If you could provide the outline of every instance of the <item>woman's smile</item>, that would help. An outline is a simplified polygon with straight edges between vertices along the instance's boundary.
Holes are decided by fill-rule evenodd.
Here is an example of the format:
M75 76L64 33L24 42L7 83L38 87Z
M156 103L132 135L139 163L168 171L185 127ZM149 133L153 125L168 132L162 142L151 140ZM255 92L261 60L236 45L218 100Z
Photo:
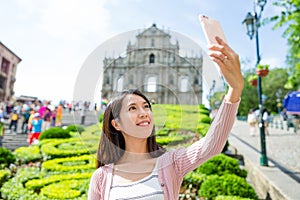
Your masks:
M150 121L148 120L144 120L136 124L138 126L143 126L141 127L149 126L150 125Z

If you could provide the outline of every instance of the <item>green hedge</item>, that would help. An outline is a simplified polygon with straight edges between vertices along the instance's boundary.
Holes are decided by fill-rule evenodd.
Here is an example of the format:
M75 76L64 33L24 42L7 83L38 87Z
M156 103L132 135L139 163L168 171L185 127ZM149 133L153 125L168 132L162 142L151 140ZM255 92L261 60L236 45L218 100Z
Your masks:
M200 114L200 116L199 123L210 124L211 122L211 118L209 116L202 114Z
M185 140L185 137L183 136L168 136L166 137L157 137L156 139L157 143L161 145L176 144Z
M86 154L91 154L96 152L98 147L98 140L100 139L88 138L69 138L71 139L55 140L51 142L47 142L46 144L42 145L41 150L45 161L46 160L50 160L48 159L67 157L78 156Z
M27 200L38 199L40 200L67 199L70 197L74 197L74 193L78 194L74 199L80 200L78 199L86 200L87 198L88 185L92 172L87 173L65 174L49 176L46 174L40 171L40 169L35 167L25 167L18 170L15 176L11 179L4 183L0 190L1 192L1 197L6 200L11 200L22 199Z
M192 184L194 188L195 187L199 188L202 183L206 180L207 176L208 175L204 174L199 173L192 171L194 172L190 172L185 175L183 180L183 184L181 185L187 185Z
M100 114L98 119L99 123L102 123L104 118L104 113L102 113Z
M68 125L66 129L68 132L78 132L80 134L85 131L84 127L83 127L80 125L74 124L70 124L72 125Z
M215 175L234 174L244 178L247 176L247 171L240 168L239 164L237 159L232 158L223 154L218 154L204 163L199 167L198 167L196 171L200 173L202 173L208 175L217 174Z
M222 195L218 196L214 199L217 200L254 200L250 198L246 198L235 196L225 196Z
M156 131L155 135L158 136L168 136L170 131L172 131L172 129L164 127L165 128L162 128L157 131Z
M48 171L68 172L83 172L87 170L94 170L96 165L95 163L96 157L96 155L85 155L77 157L59 158L55 159L46 161L42 163L42 169Z
M50 184L59 182L65 180L70 180L75 179L73 180L80 179L88 179L91 177L92 173L92 172L88 173L83 173L67 174L55 175L39 179L29 180L25 185L26 188L32 190L39 190L45 186Z
M209 176L207 180L203 182L198 192L199 196L204 198L213 199L219 195L237 196L242 197L249 198L257 200L258 198L255 191L249 183L247 183L245 179L236 175L232 174L226 174L222 176L213 175Z
M0 189L2 185L2 184L8 180L11 175L11 172L8 170L0 170Z
M4 168L9 166L10 164L15 163L16 159L14 154L13 156L13 153L9 150L5 148L0 147L0 169L4 169Z
M31 145L33 146L25 147L20 147L16 149L15 150L13 153L14 154L16 158L16 162L19 164L25 164L30 162L34 162L40 160L42 160L42 155L40 151L40 149L38 145Z
M210 124L202 123L200 123L197 125L196 132L202 136L203 137L206 135L210 127Z
M48 185L42 188L41 191L40 195L45 196L52 199L73 199L79 197L83 194L88 190L89 180L89 179L75 179L71 180L67 180L61 181L60 182Z
M11 179L10 179L2 185L1 189L1 197L6 200L27 199L29 200L34 199L40 199L36 193L34 193L34 191L26 189L23 185L29 180L40 178L44 175L41 173L39 168L35 167L25 167L23 168L19 168L15 176Z
M209 116L210 114L209 110L201 108L200 109L199 113L205 115Z
M51 127L53 128L48 128L50 129L43 131L45 132L42 132L39 138L39 140L47 139L52 138L70 138L71 136L69 132L69 131L66 130L60 127Z

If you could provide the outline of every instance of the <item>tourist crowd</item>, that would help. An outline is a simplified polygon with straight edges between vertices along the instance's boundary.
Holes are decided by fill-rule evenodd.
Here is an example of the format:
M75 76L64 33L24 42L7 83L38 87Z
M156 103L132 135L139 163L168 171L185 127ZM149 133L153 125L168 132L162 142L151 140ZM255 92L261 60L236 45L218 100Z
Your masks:
M6 104L4 102L0 102L0 121L2 125L7 123L7 129L14 134L28 134L28 139L29 145L37 141L38 141L39 135L44 131L52 127L58 126L58 127L62 126L63 109L70 112L77 111L83 112L89 108L90 104L89 102L85 102L79 101L80 102L71 101L73 102L60 101L58 105L52 105L51 101L47 101L35 100L37 101L21 102L17 102ZM0 132L0 146L1 146L3 135L4 137L4 128L1 134Z

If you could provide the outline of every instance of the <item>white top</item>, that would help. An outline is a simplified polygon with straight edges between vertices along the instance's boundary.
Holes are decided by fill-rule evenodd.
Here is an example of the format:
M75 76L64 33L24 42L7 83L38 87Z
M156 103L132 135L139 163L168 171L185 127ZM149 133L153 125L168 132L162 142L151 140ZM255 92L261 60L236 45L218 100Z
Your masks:
M154 168L151 174L140 180L133 182L121 184L118 184L113 182L110 191L109 200L163 200L164 198L163 191L159 183L158 178L158 169L157 160Z
M263 119L264 121L268 120L269 116L267 112L264 112L263 115Z

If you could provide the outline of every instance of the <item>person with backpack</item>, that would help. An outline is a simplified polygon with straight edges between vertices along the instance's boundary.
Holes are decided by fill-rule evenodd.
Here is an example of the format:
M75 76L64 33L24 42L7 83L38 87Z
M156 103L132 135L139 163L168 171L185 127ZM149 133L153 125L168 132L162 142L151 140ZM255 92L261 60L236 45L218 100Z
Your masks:
M17 125L19 117L19 115L18 115L16 110L15 109L11 115L10 120L9 130L10 129L11 131L13 126L14 127L14 131L16 134L17 130Z
M31 109L30 108L26 108L25 112L21 115L23 115L23 120L21 130L22 128L22 134L27 134L29 129L28 124L30 116L31 115L30 112Z

